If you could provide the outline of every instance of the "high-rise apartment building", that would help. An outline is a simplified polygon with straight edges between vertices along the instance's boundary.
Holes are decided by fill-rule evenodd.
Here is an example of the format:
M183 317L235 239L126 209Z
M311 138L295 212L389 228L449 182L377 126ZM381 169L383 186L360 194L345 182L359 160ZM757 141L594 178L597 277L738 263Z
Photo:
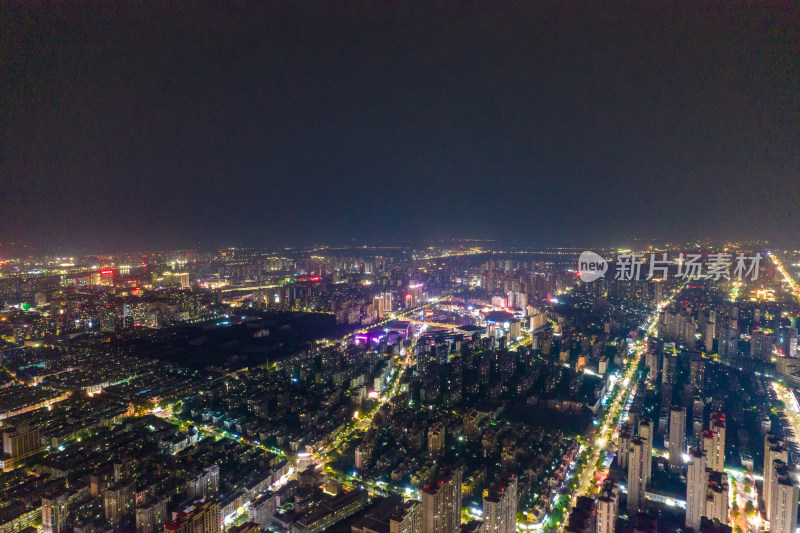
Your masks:
M435 481L425 486L422 491L422 507L423 533L458 533L461 521L461 500L462 472L460 468L444 470Z
M710 520L718 522L722 524L728 524L729 508L729 488L727 476L724 472L713 471L707 468L706 471L706 493L705 512L703 516Z
M651 447L646 439L641 436L638 436L631 439L629 446L628 469L628 498L627 503L629 512L634 513L644 509L645 503L645 493L649 477L648 474L652 457Z
M665 354L663 358L662 384L676 384L676 373L677 357L673 354Z
M638 427L638 436L644 439L646 443L647 449L645 465L645 483L649 485L652 473L652 457L653 441L655 429L649 420L640 420Z
M699 531L701 519L705 515L706 489L707 484L706 471L706 454L698 448L691 448L689 451L689 461L687 477L686 518L686 527L691 528L695 531Z
M784 463L788 463L788 449L786 446L785 440L770 433L765 436L764 469L763 498L767 515L767 520L771 520L770 511L771 513L771 501L772 481L775 476L775 461L780 461Z
M708 459L708 468L714 471L720 472L724 472L725 450L725 427L726 429L725 416L721 413L717 412L712 414L709 424L709 430L704 431L703 436L703 450L706 454Z
M691 446L694 446L702 448L703 442L704 420L705 401L700 397L696 396L692 402L692 431Z
M689 450L689 464L687 478L686 513L686 527L700 532L701 523L703 518L723 524L728 524L729 504L729 488L727 476L724 472L715 471L709 468L706 452L698 448L694 447Z
M770 495L770 506L768 512L771 533L794 533L797 526L797 518L798 498L800 498L800 492L793 475L786 462L777 459L773 461Z
M685 452L686 412L686 407L673 406L670 410L669 449L669 466L670 470L677 473L683 470L684 465L683 456Z
M188 498L207 498L215 494L219 491L219 464L212 464L204 468L195 476L186 482L186 490Z
M483 500L483 511L484 529L486 533L516 533L516 517L518 500L517 491L517 478L512 474L500 479L491 486L487 495Z
M696 391L703 391L705 380L705 361L699 356L691 358L690 365L690 384L694 389Z
M634 435L633 427L629 424L626 423L621 426L619 431L617 461L620 468L627 470L629 454L628 454L630 442Z
M614 533L616 521L619 510L619 489L617 484L610 478L606 478L601 488L600 493L597 498L597 506L596 533Z
M135 511L134 504L134 497L135 483L132 481L114 484L103 492L103 498L105 514L106 519L113 525L118 525L129 517L134 515Z
M441 421L437 421L428 428L427 442L428 446L428 453L432 456L439 454L444 447L446 431L444 426Z

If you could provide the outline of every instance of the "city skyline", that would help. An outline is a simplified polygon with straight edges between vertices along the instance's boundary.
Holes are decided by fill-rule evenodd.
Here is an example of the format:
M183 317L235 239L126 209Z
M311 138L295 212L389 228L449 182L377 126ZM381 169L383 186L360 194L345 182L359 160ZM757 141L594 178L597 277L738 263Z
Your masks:
M0 533L798 533L800 498L800 15L800 1L525 2L246 1L90 2L5 2L0 12Z

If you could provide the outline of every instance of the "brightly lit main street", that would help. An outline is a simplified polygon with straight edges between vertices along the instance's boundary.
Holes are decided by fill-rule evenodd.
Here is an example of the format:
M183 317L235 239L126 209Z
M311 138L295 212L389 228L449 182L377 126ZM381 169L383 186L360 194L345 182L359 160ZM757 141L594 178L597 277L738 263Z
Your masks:
M774 253L768 253L769 257L775 265L777 269L781 274L783 278L784 283L788 286L793 295L800 301L800 286L789 274L785 269Z
M614 441L614 437L623 421L622 412L635 390L636 379L640 361L647 348L649 337L655 332L659 313L663 308L671 303L674 298L687 284L683 284L670 294L669 298L659 304L648 318L642 328L646 333L642 339L637 339L632 349L632 356L626 359L617 391L600 423L591 431L582 445L580 453L586 455L587 459L581 471L572 473L579 479L576 489L567 495L568 484L564 484L564 493L555 495L552 500L554 505L562 498L569 497L569 505L561 520L554 524L560 532L568 521L569 510L574 504L577 497L590 491L593 479L601 480L607 473L608 461L598 461L607 448L609 452L616 453L616 448L608 449L607 444ZM549 515L545 515L539 523L532 525L537 528L545 527L549 519Z

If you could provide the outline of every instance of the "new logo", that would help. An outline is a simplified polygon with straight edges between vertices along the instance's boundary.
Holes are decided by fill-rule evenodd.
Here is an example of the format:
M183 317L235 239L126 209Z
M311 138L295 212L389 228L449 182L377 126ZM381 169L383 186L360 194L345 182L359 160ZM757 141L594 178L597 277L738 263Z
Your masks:
M604 276L608 269L608 265L605 259L599 255L591 251L585 251L580 254L578 261L578 274L581 280L585 282L592 282Z

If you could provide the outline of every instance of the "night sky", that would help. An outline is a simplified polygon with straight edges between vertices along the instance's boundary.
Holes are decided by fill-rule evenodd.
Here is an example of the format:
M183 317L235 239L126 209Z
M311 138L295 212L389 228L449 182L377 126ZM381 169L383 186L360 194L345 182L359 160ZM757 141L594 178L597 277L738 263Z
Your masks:
M559 2L438 4L393 2L335 2L195 3L87 2L4 6L0 16L0 243L25 242L44 247L90 247L99 251L231 245L279 246L479 237L537 245L617 245L638 237L688 240L706 237L800 241L800 3Z

